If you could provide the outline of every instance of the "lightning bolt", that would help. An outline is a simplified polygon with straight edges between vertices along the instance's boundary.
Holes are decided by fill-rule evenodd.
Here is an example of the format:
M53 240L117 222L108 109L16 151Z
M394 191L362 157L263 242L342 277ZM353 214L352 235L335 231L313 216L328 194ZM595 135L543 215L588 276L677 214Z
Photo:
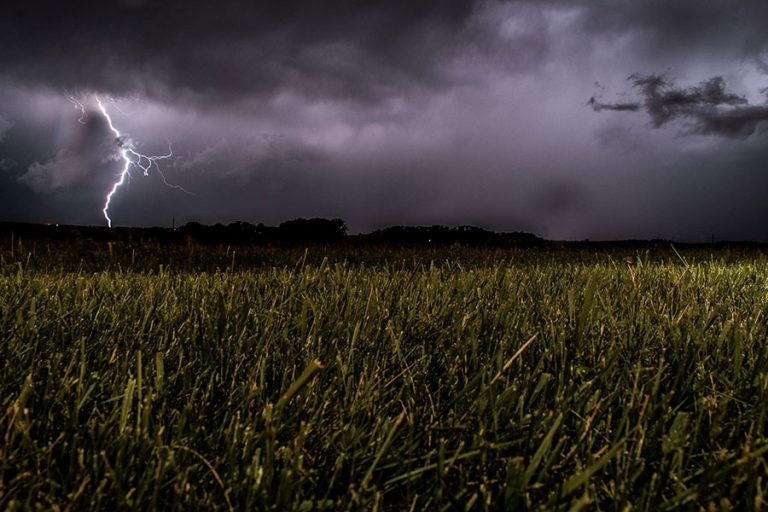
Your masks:
M68 99L81 114L78 120L79 124L85 124L87 120L87 115L84 104L72 96L69 96Z
M115 126L105 106L99 98L95 97L100 111L107 121L109 128L114 135L118 150L118 154L123 163L122 169L105 198L102 212L107 222L108 227L112 228L112 220L109 215L109 209L111 201L116 192L131 178L131 168L135 167L141 170L146 177L152 169L156 172L166 186L177 189L191 195L195 195L179 185L169 183L157 162L172 157L173 153L170 141L168 141L168 153L163 155L146 155L137 151L136 147L130 137L121 133ZM81 115L78 121L84 124L88 118L84 104L73 97L69 97L69 101L80 111Z

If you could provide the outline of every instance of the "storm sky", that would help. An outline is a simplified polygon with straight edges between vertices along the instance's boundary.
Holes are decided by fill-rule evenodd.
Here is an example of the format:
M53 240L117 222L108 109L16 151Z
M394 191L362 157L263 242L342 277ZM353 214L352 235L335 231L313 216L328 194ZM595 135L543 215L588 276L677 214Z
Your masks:
M105 225L101 210L105 195L121 170L118 150L128 141L145 154L164 154L172 142L174 157L159 162L168 182L181 185L195 195L164 186L160 174L132 171L133 179L116 193L109 210L115 225L167 225L175 221L277 223L297 217L342 217L353 233L393 225L469 224L502 231L528 231L553 239L663 238L692 241L732 239L768 240L768 4L762 0L517 0L229 1L100 0L96 1L11 0L0 7L0 220ZM117 142L95 101L99 97L126 139Z

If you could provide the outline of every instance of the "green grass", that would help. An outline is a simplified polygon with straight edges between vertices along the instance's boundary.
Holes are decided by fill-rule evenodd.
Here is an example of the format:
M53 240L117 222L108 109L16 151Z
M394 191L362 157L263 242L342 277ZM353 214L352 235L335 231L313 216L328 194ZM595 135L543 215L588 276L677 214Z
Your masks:
M630 263L616 255L560 252L453 250L432 253L335 251L327 254L248 249L243 256L224 248L116 248L87 253L14 247L0 258L0 509L27 509L444 510L529 509L646 510L763 507L768 485L768 329L768 260L760 253L731 254L635 255Z

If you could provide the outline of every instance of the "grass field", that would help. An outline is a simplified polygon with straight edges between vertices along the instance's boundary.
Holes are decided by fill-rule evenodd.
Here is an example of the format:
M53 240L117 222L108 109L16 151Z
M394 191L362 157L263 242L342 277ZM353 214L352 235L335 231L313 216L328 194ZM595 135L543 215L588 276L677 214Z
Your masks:
M99 509L340 510L632 510L765 508L768 489L768 329L768 259L759 252L643 253L451 250L437 251L303 250L102 246L33 247L15 242L0 254L0 509L89 510Z

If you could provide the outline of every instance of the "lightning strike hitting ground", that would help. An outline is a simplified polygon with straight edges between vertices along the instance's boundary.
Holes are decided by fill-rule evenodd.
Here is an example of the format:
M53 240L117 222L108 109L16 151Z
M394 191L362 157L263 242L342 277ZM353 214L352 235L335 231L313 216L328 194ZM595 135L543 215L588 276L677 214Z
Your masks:
M149 156L136 151L133 142L127 135L123 135L114 125L112 120L104 105L99 98L95 97L98 106L108 123L110 129L115 136L119 151L119 155L123 163L123 168L119 175L119 179L115 182L105 198L104 206L102 210L104 216L107 221L108 227L112 228L112 221L109 215L109 208L112 198L117 191L131 177L130 170L132 165L141 169L144 175L148 176L151 169L155 170L166 186L180 190L188 194L193 194L180 186L169 183L156 161L171 158L173 154L170 140L168 144L168 153L164 155L157 155ZM82 115L78 122L84 123L86 118L85 109L82 103L73 98L69 100L80 110Z

